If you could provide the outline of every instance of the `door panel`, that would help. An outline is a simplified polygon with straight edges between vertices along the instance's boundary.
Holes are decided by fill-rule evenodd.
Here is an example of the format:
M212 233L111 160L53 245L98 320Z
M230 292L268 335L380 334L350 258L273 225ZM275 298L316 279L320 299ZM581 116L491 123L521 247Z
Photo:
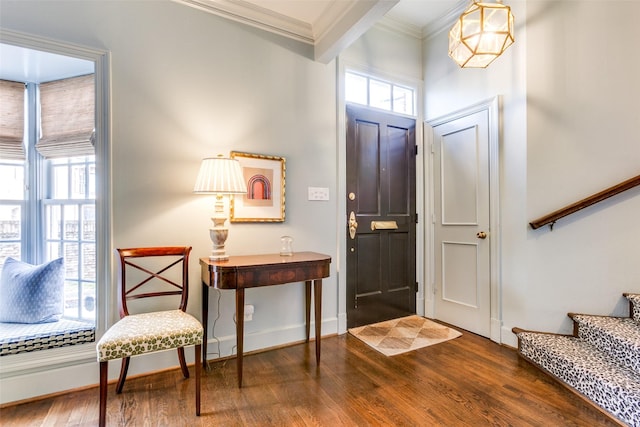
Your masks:
M382 292L381 282L380 259L380 239L375 235L362 235L357 237L356 242L356 251L359 255L356 259L357 264L355 265L357 281L356 287L358 295L368 295L377 294Z
M478 171L476 163L478 157L477 148L476 127L466 128L442 136L441 146L442 182L442 222L447 225L464 224L477 224L477 205Z
M380 187L379 178L379 154L380 150L378 134L380 133L379 124L359 121L354 125L356 125L357 138L353 141L355 145L352 159L348 169L354 169L356 176L355 184L357 197L355 201L357 206L357 212L361 214L379 215L379 204L378 191Z
M389 259L389 288L392 290L404 288L408 282L409 278L407 276L408 271L403 264L410 255L406 252L409 246L408 241L409 237L407 233L394 233L389 235L389 251L388 255Z
M478 254L477 245L473 244L454 242L442 242L442 267L443 271L442 278L442 299L452 303L466 305L473 308L478 308L478 291L476 286L468 286L469 283L478 284L477 258ZM461 268L457 265L460 261L466 268Z
M489 126L488 111L484 110L434 126L434 168L435 238L435 318L484 336L489 337L491 333L490 233L489 192ZM486 232L488 237L478 238L478 232Z
M353 240L347 232L347 326L354 327L415 313L415 243L416 239L415 170L415 120L350 105L347 108L347 196L347 221L353 211L357 226Z
M388 175L388 185L389 185L387 210L389 215L396 215L409 216L411 207L409 201L412 184L408 182L406 173L396 173ZM415 142L407 141L407 129L401 129L390 127L388 129L388 135L391 142L388 148L389 164L393 166L397 171L407 171L411 170L412 164L415 169L415 156L408 156L406 152L408 148L414 151Z

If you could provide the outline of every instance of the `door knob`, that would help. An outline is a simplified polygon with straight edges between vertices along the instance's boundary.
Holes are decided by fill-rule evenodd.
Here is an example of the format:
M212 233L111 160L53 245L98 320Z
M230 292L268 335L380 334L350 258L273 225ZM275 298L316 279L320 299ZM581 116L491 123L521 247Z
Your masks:
M358 225L356 221L355 213L353 211L350 213L349 220L349 224L348 222L349 228L349 234L351 239L355 239L356 232Z
M487 233L483 231L481 231L476 234L477 238L481 239L485 239L487 237Z

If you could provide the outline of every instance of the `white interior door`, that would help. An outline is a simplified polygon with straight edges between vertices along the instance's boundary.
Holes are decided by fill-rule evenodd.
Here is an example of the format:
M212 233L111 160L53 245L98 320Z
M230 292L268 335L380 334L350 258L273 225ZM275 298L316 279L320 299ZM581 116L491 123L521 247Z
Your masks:
M486 337L491 337L491 255L490 244L492 237L490 227L490 126L488 110L481 110L443 122L433 127L434 227L434 317L443 321Z

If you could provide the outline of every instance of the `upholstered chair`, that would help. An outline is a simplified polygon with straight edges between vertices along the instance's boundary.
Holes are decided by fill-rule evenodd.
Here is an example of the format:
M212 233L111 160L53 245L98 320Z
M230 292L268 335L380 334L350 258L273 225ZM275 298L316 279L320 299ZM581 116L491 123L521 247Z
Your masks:
M195 369L196 415L200 415L201 362L201 348L203 337L203 328L201 323L194 317L186 313L189 283L188 276L190 247L150 247L142 248L116 249L119 259L118 298L120 319L106 331L97 344L97 356L100 367L100 395L99 426L106 426L106 415L109 360L122 359L120 376L116 388L116 393L121 393L124 385L131 357L171 349L177 349L179 361L184 378L189 378L189 371L185 361L184 347L195 346ZM166 309L167 300L179 300L178 309ZM134 305L136 310L133 314Z

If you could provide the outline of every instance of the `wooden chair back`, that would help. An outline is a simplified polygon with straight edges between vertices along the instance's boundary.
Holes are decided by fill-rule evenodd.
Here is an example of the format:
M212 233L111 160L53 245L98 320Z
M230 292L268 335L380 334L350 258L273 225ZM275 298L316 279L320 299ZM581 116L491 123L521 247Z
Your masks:
M119 256L118 298L120 318L129 315L129 301L140 299L180 295L179 308L182 312L186 311L188 299L188 272L189 256L192 248L183 246L128 248L116 250Z

